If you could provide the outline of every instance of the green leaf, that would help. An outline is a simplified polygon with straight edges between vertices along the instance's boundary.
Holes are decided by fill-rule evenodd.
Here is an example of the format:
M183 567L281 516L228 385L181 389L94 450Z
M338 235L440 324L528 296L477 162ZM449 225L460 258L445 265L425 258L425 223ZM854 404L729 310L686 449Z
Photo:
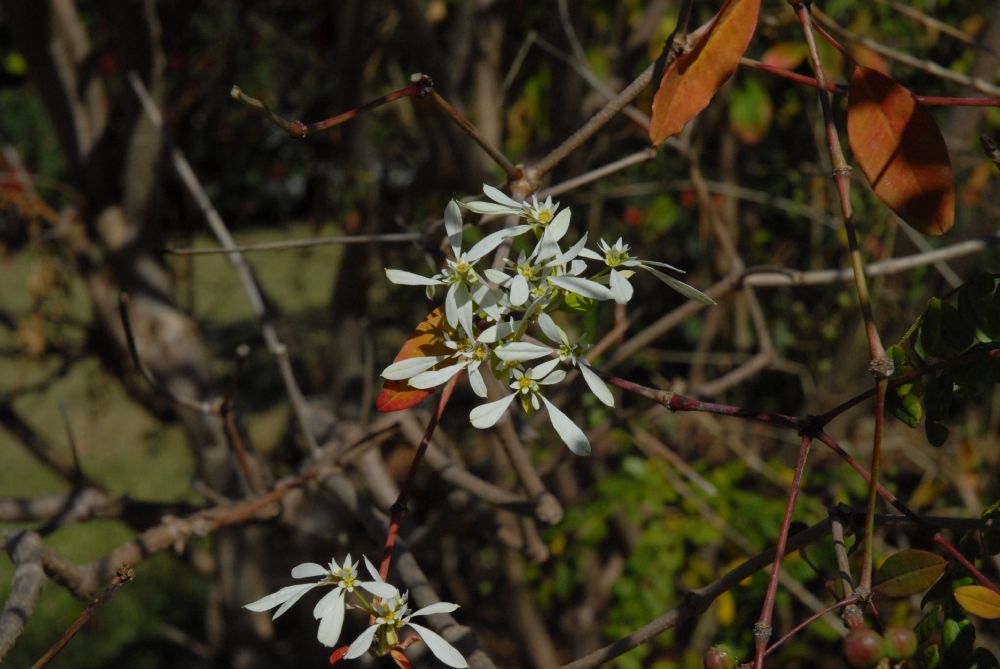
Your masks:
M940 626L940 618L941 606L935 606L925 614L913 629L916 634L920 643L924 643L936 634ZM932 590L928 590L928 595L931 591Z
M942 447L946 442L950 433L949 428L940 423L929 421L925 424L925 433L928 441L933 447Z
M956 600L965 611L979 617L992 620L1000 618L1000 594L982 585L969 585L957 588L953 593Z
M975 650L974 655L974 662L973 669L1000 669L1000 664L994 654L985 648L980 647Z
M924 649L920 656L920 666L924 669L938 669L940 666L940 647L936 644L932 644Z
M922 350L922 357L937 356L941 354L942 312L942 301L935 297L929 300L928 305L924 313L917 340Z
M892 414L898 419L911 428L916 428L919 424L923 417L923 407L920 396L912 392L908 392L904 394L896 392L890 392L887 396L887 407ZM897 391L903 388L911 389L913 384L907 384L896 389Z
M940 577L947 565L947 561L937 554L917 549L908 549L896 553L885 560L879 568L874 579L873 591L891 597L905 597L925 591Z
M942 302L941 307L941 343L945 353L950 354L961 353L974 343L975 331L975 322L963 318L958 309L947 302Z
M966 619L947 618L944 622L942 629L942 635L944 651L942 657L942 666L951 669L966 669L972 665L975 640L975 630L970 621Z

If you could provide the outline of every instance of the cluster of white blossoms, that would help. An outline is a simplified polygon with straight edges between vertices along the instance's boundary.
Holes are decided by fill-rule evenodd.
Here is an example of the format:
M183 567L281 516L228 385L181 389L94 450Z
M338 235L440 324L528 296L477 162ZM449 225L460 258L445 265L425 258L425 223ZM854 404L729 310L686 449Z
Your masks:
M498 422L516 397L529 415L544 407L554 428L571 451L579 455L590 454L590 443L582 430L543 394L542 387L560 383L567 373L561 366L577 368L592 392L604 404L614 407L614 398L601 377L584 359L585 346L572 340L551 316L557 312L578 312L592 301L612 300L623 305L633 297L632 278L640 268L688 298L712 304L708 296L663 271L682 272L668 264L636 259L620 238L613 246L601 240L598 252L586 248L587 234L563 251L563 241L570 227L570 208L561 209L552 199L518 202L486 184L482 189L490 201L469 202L462 206L476 214L515 215L525 222L487 235L467 250L463 250L463 221L459 204L452 200L445 209L444 223L452 252L441 271L429 277L398 269L386 269L387 278L395 284L425 286L430 299L438 286L446 286L445 319L450 330L446 337L447 354L406 358L388 366L381 375L388 380L404 380L415 389L428 389L441 385L465 369L472 389L480 397L487 398L484 370L514 390L503 398L475 407L470 414L470 421L476 428L489 428ZM532 232L537 241L531 253L520 252L515 260L506 260L504 271L488 268L477 270L476 264L507 240ZM588 277L588 260L598 265Z
M244 607L252 611L261 612L278 607L272 618L277 619L309 591L315 588L328 587L333 588L316 603L312 614L319 622L317 637L324 646L332 647L337 645L347 609L357 609L367 614L372 622L347 648L337 659L354 659L373 649L377 655L383 655L400 645L399 631L405 626L412 628L437 658L449 667L464 668L469 666L459 651L432 630L412 622L411 619L418 616L452 612L459 608L457 604L441 602L424 607L411 613L408 607L408 593L400 593L396 587L385 582L370 561L362 555L371 581L360 581L357 562L352 563L349 553L341 566L333 559L328 567L313 563L304 563L297 566L291 572L292 577L298 579L319 577L318 581L287 586ZM360 593L362 589L373 596L370 602ZM346 600L349 594L354 596L352 603Z

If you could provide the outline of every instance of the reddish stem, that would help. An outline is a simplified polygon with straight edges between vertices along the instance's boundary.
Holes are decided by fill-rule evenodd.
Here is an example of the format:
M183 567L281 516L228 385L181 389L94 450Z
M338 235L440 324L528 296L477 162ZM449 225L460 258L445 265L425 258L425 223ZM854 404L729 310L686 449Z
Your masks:
M405 480L400 489L400 493L391 508L391 516L382 558L379 569L380 576L385 580L388 576L388 572L400 525L406 513L409 499L417 471L436 428L452 394L458 379L457 375L451 378L444 387L436 409L430 419L412 460Z
M852 594L845 599L816 612L801 622L766 649L764 656L769 655L789 639L819 618L830 612L857 602L857 596Z
M800 487L801 479L809 452L812 440L811 436L803 435L791 486L788 497L778 541L775 550L775 556L764 602L758 622L754 625L754 635L756 639L754 666L758 669L762 669L767 642L772 632L771 624L782 560L785 550L795 504Z

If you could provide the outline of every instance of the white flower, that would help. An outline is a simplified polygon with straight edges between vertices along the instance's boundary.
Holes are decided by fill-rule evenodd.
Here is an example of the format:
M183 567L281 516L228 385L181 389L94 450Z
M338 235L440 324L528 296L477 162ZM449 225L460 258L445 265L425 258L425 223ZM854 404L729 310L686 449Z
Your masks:
M610 407L614 407L614 399L609 388L583 357L583 346L572 343L567 335L546 312L537 315L537 323L547 338L557 343L558 348L527 342L513 342L497 349L495 354L503 361L526 361L552 355L558 355L560 361L577 366L591 391L602 402Z
M474 213L496 215L514 215L532 222L536 226L545 227L554 222L558 217L556 213L559 207L559 203L553 203L551 196L541 203L533 194L531 201L518 202L495 187L483 184L483 192L492 202L476 201L464 203L465 207ZM566 210L561 214L566 214L565 218L567 225L569 217Z
M317 636L318 640L326 646L334 646L339 638L345 611L345 592L353 592L358 585L376 596L383 596L391 594L387 586L379 580L372 582L358 582L357 562L352 563L348 553L342 566L338 566L336 560L331 560L329 569L315 563L303 563L296 566L291 573L293 578L321 577L317 582L287 586L243 607L255 612L263 612L278 606L277 610L273 615L273 619L277 619L309 591L316 587L327 586L335 586L332 591L319 600L314 609L314 618L321 620Z
M640 268L652 274L671 288L688 298L708 304L715 304L714 300L691 286L656 269L658 267L682 273L679 269L665 263L639 260L629 254L630 247L619 238L613 246L608 244L603 239L599 242L602 254L586 249L580 252L580 256L603 262L610 270L609 282L610 294L617 303L624 304L630 300L634 291L628 280L634 273L631 268Z
M583 432L568 416L541 394L539 386L557 384L565 378L565 371L555 369L561 361L557 358L545 362L525 372L516 367L511 370L515 380L509 386L516 391L499 400L475 407L470 413L470 421L476 428L485 429L496 424L516 397L520 397L522 404L526 411L536 411L544 404L553 427L562 440L572 452L578 455L589 455L591 448L589 441Z
M438 659L446 665L460 669L469 666L460 652L439 635L428 628L411 622L412 617L452 612L459 608L455 603L439 602L409 613L408 604L408 593L401 594L394 586L384 583L372 564L366 559L366 566L374 579L391 591L374 600L372 604L375 618L375 623L362 632L350 646L343 658L354 659L369 651L374 641L382 651L399 644L399 630L407 625L413 629Z
M387 278L394 283L402 285L421 285L427 287L429 296L437 285L449 285L445 301L445 311L447 322L454 328L461 326L471 332L473 328L473 296L485 297L485 291L489 290L473 267L476 262L495 249L506 239L526 232L532 226L524 225L511 227L487 235L466 252L461 249L463 224L459 207L453 199L445 208L444 221L454 259L446 259L446 266L437 274L427 277L403 270L385 269Z

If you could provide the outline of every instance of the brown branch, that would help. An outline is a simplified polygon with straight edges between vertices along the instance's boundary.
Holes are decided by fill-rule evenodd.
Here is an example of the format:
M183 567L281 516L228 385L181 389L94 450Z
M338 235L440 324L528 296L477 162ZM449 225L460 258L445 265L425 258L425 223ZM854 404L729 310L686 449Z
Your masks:
M10 593L0 614L0 661L1 663L22 632L33 611L46 582L46 577L42 567L42 555L44 544L38 535L25 529L16 533L6 541L6 548L15 567L11 583Z
M117 571L110 584L80 615L67 629L63 634L38 661L33 664L31 669L42 669L63 649L76 634L90 619L99 607L109 600L114 593L134 578L134 571L126 565L122 565Z
M276 241L251 244L226 248L193 248L163 249L164 254L182 256L220 255L236 252L244 253L265 251L310 248L327 245L345 245L375 243L405 243L418 241L423 237L423 233L389 233L385 234L361 235L343 235L320 237L309 239Z

